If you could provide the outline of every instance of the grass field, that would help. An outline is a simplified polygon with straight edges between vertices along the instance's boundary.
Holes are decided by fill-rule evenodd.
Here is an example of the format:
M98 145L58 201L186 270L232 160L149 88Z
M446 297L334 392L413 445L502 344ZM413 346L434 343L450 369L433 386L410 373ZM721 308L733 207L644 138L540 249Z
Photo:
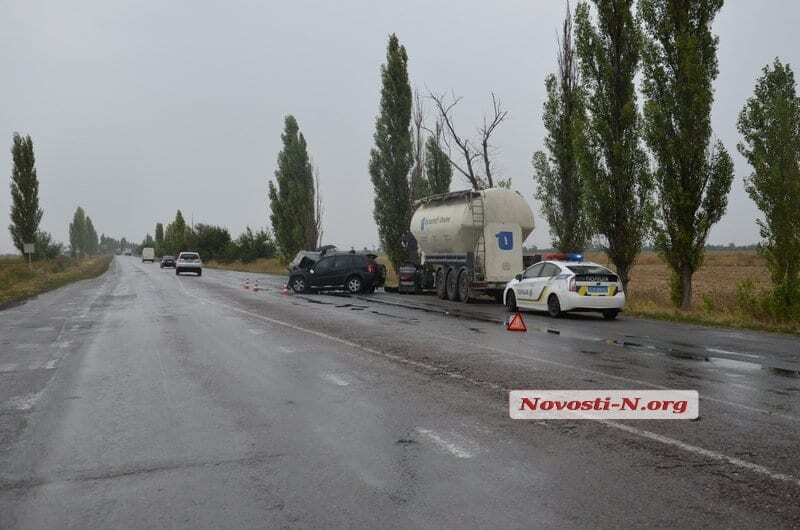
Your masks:
M678 310L671 304L669 287L670 270L654 252L641 253L633 270L628 295L627 313L639 316L693 323L793 333L800 333L800 322L785 322L756 319L740 306L737 299L737 287L745 280L751 281L757 291L764 291L770 288L769 274L764 259L755 251L707 251L703 267L693 277L693 308L689 311ZM586 258L608 266L608 261L604 253L589 253Z
M45 292L79 280L91 278L98 276L107 270L112 258L111 256L99 256L90 258L76 259L61 257L57 259L33 262L32 268L29 268L27 261L20 257L0 257L0 306Z

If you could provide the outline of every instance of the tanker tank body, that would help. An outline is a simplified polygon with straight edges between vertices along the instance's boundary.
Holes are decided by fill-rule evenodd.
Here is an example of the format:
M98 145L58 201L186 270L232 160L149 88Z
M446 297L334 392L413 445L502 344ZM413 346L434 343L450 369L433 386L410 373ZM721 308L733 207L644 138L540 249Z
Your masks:
M480 191L468 190L432 196L419 200L411 221L411 231L422 253L422 266L425 275L432 277L439 298L466 302L480 294L487 294L501 300L504 286L523 269L523 244L534 228L533 212L527 202L518 192L502 188L491 188Z

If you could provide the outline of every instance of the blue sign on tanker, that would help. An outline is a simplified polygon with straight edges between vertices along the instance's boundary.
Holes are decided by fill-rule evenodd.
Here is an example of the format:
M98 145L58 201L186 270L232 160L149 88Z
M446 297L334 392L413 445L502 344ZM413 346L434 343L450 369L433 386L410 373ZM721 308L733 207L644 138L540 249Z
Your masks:
M501 250L513 250L513 233L509 231L501 231L495 235L498 241L498 245Z

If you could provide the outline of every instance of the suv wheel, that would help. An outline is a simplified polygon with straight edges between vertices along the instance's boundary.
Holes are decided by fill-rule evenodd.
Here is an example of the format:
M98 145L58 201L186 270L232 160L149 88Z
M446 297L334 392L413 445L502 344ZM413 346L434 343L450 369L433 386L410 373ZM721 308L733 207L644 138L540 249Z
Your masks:
M551 294L548 299L548 303L547 303L549 315L554 318L558 318L561 314L561 310L560 303L556 294Z
M355 275L348 278L345 283L345 287L347 291L351 294L358 294L362 292L363 288L363 283L360 277Z
M301 276L296 276L291 278L289 283L293 291L298 294L306 292L306 284L305 279Z

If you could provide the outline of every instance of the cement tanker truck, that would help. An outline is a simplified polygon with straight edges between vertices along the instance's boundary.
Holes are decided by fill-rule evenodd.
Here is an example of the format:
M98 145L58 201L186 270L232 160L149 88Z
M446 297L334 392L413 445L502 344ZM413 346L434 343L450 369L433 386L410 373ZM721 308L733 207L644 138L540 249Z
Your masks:
M526 201L518 192L501 188L492 188L479 191L465 190L427 197L419 200L411 221L411 231L422 254L422 261L423 283L434 287L438 296L443 299L466 302L480 294L487 294L501 300L506 283L523 270L523 244L534 228L533 212Z

